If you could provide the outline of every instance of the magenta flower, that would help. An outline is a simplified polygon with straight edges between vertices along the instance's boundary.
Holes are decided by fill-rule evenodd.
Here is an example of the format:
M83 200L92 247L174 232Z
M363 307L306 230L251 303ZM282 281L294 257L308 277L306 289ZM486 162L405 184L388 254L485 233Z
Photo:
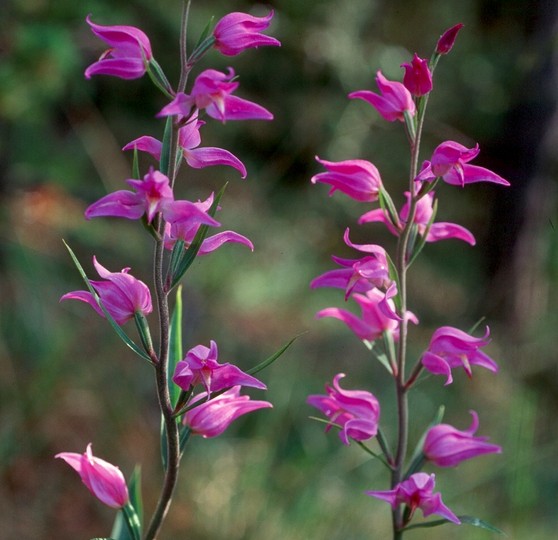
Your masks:
M200 435L205 438L215 437L223 433L234 420L243 415L262 408L271 408L272 404L266 401L260 401L250 400L250 397L246 395L240 395L240 386L235 386L222 394L214 398L207 401L207 394L205 393L198 395L190 403L202 402L200 404L189 410L185 414L183 420L184 425L188 426L192 433Z
M94 203L87 208L85 214L86 220L95 217L118 217L135 220L146 214L149 224L157 213L163 211L166 205L174 200L168 177L158 171L152 169L145 175L143 181L132 179L125 181L135 189L136 193L123 190L110 193Z
M438 515L456 524L461 524L459 519L442 501L440 493L433 493L435 485L435 475L420 472L412 475L406 480L398 484L393 490L383 491L367 491L366 494L388 502L394 510L401 504L405 504L410 509L410 514L407 522L411 520L416 509L420 508L425 517L434 514Z
M445 141L436 148L430 160L424 162L420 172L414 181L431 181L440 176L446 183L463 187L467 184L479 182L490 182L510 186L509 182L495 173L485 168L468 164L468 162L474 159L479 153L479 148L477 144L473 149L468 149L459 143L452 141Z
M90 442L84 454L65 452L57 454L54 458L61 458L73 468L80 476L82 481L92 494L105 504L113 508L121 508L127 504L129 500L128 491L124 477L119 468L99 458L93 456Z
M125 268L120 272L113 273L104 268L93 256L93 263L99 275L104 281L89 280L91 284L97 292L104 307L118 324L122 325L134 317L135 313L146 315L152 311L152 305L150 291L146 284L129 274L129 268ZM60 300L74 299L87 303L92 306L99 315L105 316L92 294L88 291L73 291L62 296Z
M157 213L161 213L167 222L188 222L191 226L203 224L210 226L219 226L220 224L194 203L184 200L175 201L168 177L159 172L152 169L144 176L144 181L132 179L127 180L128 184L135 188L136 192L122 190L111 193L103 197L88 207L85 213L86 220L96 217L117 217L135 220L140 218L145 214L149 224Z
M214 47L223 54L229 56L233 56L238 54L249 48L253 48L261 46L280 46L281 44L278 40L272 37L262 34L261 31L269 28L273 14L273 9L266 17L255 17L244 13L238 12L230 13L218 21L213 31L213 35L215 39Z
M352 292L365 292L375 287L380 288L387 288L391 283L389 276L389 268L385 251L381 246L372 244L359 245L351 242L349 236L349 228L347 228L344 235L344 240L347 245L365 253L370 254L360 259L346 259L334 256L332 260L344 268L329 271L315 278L310 284L310 288L329 287L345 289L345 301Z
M227 120L246 120L251 119L272 120L273 116L267 109L254 103L231 95L238 87L240 83L232 81L236 73L230 67L227 74L211 69L203 71L195 80L191 94L177 93L175 99L161 110L157 116L172 116L177 115L185 117L189 116L193 107L200 110L204 109L209 116L223 122Z
M365 90L353 92L347 96L352 99L356 98L362 99L372 105L379 112L382 117L388 121L393 121L398 120L403 122L405 112L412 116L416 113L416 108L411 94L407 88L401 83L387 80L380 71L377 72L376 81L381 95Z
M316 314L316 318L331 317L341 320L361 340L373 341L381 337L384 332L388 332L394 334L398 327L398 322L392 317L386 315L385 308L382 308L381 303L387 302L391 310L395 313L395 307L391 299L386 300L385 294L375 288L363 294L354 293L352 297L360 306L362 314L361 318L346 310L334 307L323 309Z
M126 79L134 79L142 77L147 69L147 65L152 58L152 51L148 37L140 29L130 26L104 26L93 23L88 15L86 20L94 34L107 43L111 47L100 58L99 60L88 67L85 72L85 76L88 80L93 75L108 75Z
M165 249L172 250L177 240L182 240L185 247L189 247L193 241L202 223L196 213L205 214L209 217L207 213L213 203L214 198L212 194L206 201L191 203L196 209L193 219L189 218L181 218L180 215L175 216L167 210L166 215L170 221L166 223L165 232ZM225 243L239 243L248 247L253 252L254 246L248 238L233 231L224 231L204 239L198 251L198 255L205 255L217 249ZM184 201L179 201L173 205L177 206Z
M435 242L448 239L456 239L464 241L471 245L475 245L476 241L472 233L464 227L457 224L446 222L436 222L431 224L430 228L426 237L426 242ZM410 204L410 192L405 192L407 201L402 208L399 215L401 223L401 229L396 228L385 214L382 209L375 209L364 214L358 220L359 224L371 222L380 222L384 223L390 232L398 237L408 219ZM417 226L417 232L423 237L432 217L433 209L433 205L435 193L432 191L420 199L417 204L415 213L414 222Z
M173 378L174 382L184 390L189 391L195 384L204 384L207 395L234 386L248 386L266 390L266 385L254 377L245 373L236 366L228 363L222 364L217 363L218 353L217 344L212 340L209 348L199 345L189 350L185 358L177 364Z
M408 89L411 94L415 96L422 96L429 93L432 89L433 85L432 80L432 75L428 66L428 62L426 59L422 59L415 53L411 63L405 63L401 65L405 70L403 81L404 86Z
M444 55L450 52L453 47L458 33L460 29L464 26L462 23L459 23L445 31L440 37L437 43L436 50L436 54Z
M373 437L377 434L380 412L380 404L374 395L366 391L358 390L344 390L339 385L339 380L346 376L342 373L338 373L333 380L333 386L325 385L327 395L310 395L307 399L307 403L319 409L332 423L325 428L327 433L335 423L341 426L339 436L344 445L350 445L349 438L358 441L364 441Z
M326 168L327 172L317 174L311 178L311 183L324 183L332 186L329 192L330 197L337 189L350 197L358 201L365 202L372 202L377 200L379 191L382 183L380 175L376 167L370 162L363 160L348 160L340 162L331 162L319 159L316 155L316 160Z
M476 338L456 328L446 326L438 328L434 333L427 350L422 354L421 361L424 367L433 374L446 376L446 386L454 381L450 369L462 367L468 376L472 376L472 365L477 365L493 372L498 372L498 366L491 358L479 349L489 343L489 330L487 326L485 335L481 338Z
M181 148L183 156L189 166L196 169L219 165L230 166L234 168L240 172L242 179L246 177L246 169L243 163L235 156L230 152L224 149L212 147L206 147L198 148L201 143L201 139L199 129L206 123L198 120L197 110L179 131L179 144ZM150 154L159 161L161 156L162 144L159 140L149 136L143 136L123 146L123 150L131 150L136 149Z
M474 434L477 430L479 425L478 416L476 412L470 411L473 418L471 426L468 430L460 431L448 424L439 424L429 429L424 442L423 451L425 457L439 467L455 467L463 461L481 455L491 453L502 453L502 447L486 442L488 437L475 437Z

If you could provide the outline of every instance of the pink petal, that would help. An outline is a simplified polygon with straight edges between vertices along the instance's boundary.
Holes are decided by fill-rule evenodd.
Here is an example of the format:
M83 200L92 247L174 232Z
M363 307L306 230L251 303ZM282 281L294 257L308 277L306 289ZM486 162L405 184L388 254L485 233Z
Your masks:
M252 251L254 250L254 246L250 240L244 236L232 231L224 231L205 239L202 244L198 253L200 255L205 255L219 248L225 243L229 243L229 242L242 244L248 247Z
M139 151L145 152L153 156L156 160L160 161L162 148L162 143L158 140L153 137L149 136L143 136L132 141L122 148L123 151L132 150L136 149Z
M432 224L426 239L427 242L434 242L453 238L464 241L472 246L476 245L476 240L471 232L465 228L459 225L451 223L439 222Z
M90 219L94 217L119 217L133 220L141 218L145 210L143 198L136 193L124 190L120 190L109 194L103 197L88 207L85 212L85 218Z
M244 164L235 156L230 152L223 149L211 147L205 147L187 150L184 150L184 155L188 165L194 168L202 168L210 166L221 165L233 167L240 172L242 178L244 179L247 173Z

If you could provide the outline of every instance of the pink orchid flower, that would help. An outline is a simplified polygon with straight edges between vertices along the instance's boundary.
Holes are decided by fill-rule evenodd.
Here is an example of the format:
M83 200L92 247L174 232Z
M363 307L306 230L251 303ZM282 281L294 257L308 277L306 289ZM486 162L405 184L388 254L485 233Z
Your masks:
M187 118L194 107L200 110L204 109L209 116L223 122L230 120L246 120L251 119L272 120L273 116L267 109L254 103L232 95L240 84L233 81L235 74L233 68L228 68L228 74L211 69L205 70L196 78L190 95L179 92L173 101L166 106L158 113L157 117L178 115Z
M373 202L378 199L378 195L382 182L378 169L370 162L363 160L348 160L340 162L331 162L322 160L316 156L316 160L327 169L327 172L317 174L311 178L311 183L324 183L332 186L329 192L330 197L335 191L339 190L355 200L363 202Z
M89 206L86 210L85 215L86 219L97 217L116 217L134 220L139 219L145 214L150 224L157 213L161 213L167 222L187 222L193 225L205 224L209 226L217 226L221 224L215 220L205 211L199 208L195 203L184 200L175 201L168 177L158 171L152 170L141 180L130 179L126 182L135 188L136 192L121 190L108 194Z
M145 315L152 311L152 303L149 289L146 284L129 274L129 268L125 268L120 272L110 272L93 257L93 264L99 275L104 281L90 280L91 284L98 294L103 305L119 326L134 318L136 312ZM73 291L62 296L60 300L74 299L87 303L92 306L99 315L106 317L94 297L89 291Z
M367 491L366 494L388 502L394 510L401 504L405 504L410 509L410 514L407 522L411 520L416 509L420 508L425 517L434 514L438 515L456 524L461 524L459 519L442 501L440 493L433 493L435 485L435 475L418 472L412 475L406 480L396 485L395 489L386 491Z
M408 89L411 94L415 96L422 96L429 93L432 89L433 85L432 79L432 75L428 66L428 62L426 59L422 59L415 53L411 62L402 64L402 66L405 70L403 81L404 86Z
M217 360L218 356L217 344L212 340L209 348L202 345L190 349L183 360L179 361L175 369L173 380L180 388L187 391L197 384L204 384L207 395L235 386L248 386L265 390L266 385L254 377L242 371L236 366L229 363L219 364Z
M395 313L395 306L392 299L386 300L385 295L386 294L375 288L360 294L355 293L351 296L360 306L362 314L360 318L354 314L346 310L334 307L323 309L316 314L316 318L331 317L341 320L361 340L373 341L381 337L384 332L388 332L397 337L396 331L399 325L398 321L390 316L386 315L385 310L380 304L387 301L390 309Z
M470 428L464 431L460 431L448 424L439 424L429 429L424 442L423 451L425 457L439 467L455 467L463 461L481 455L491 453L502 453L502 447L486 442L488 437L475 437L474 434L477 430L479 426L478 416L476 412L470 411L473 418Z
M485 168L473 165L469 165L468 162L474 159L480 152L478 145L470 149L454 141L445 141L436 148L430 160L423 163L421 170L414 181L432 181L440 176L446 183L463 187L467 184L479 182L490 182L500 184L506 186L510 186L509 182L497 174Z
M472 233L464 227L457 224L446 222L434 222L431 226L426 237L426 242L435 242L448 239L456 239L461 240L473 246L475 245L476 241ZM359 218L358 223L380 222L385 224L389 231L398 237L408 219L410 204L410 192L405 192L407 201L402 208L399 215L401 223L401 229L397 229L387 217L382 209L375 209L364 214ZM435 193L432 191L420 199L417 204L415 213L414 222L417 226L418 234L424 236L427 227L432 217Z
M110 47L99 60L88 67L85 72L85 76L88 80L93 75L109 75L124 79L134 79L142 77L146 73L148 63L153 57L149 40L143 31L131 26L104 26L93 23L88 15L86 20L94 34L107 43Z
M380 71L377 72L376 81L381 95L375 93L367 90L358 91L350 93L348 97L352 99L362 99L374 107L385 120L390 121L398 120L403 122L405 112L412 116L416 113L416 108L411 94L407 88L401 83L387 80Z
M349 439L360 441L368 440L377 434L380 412L380 404L374 395L366 391L358 390L344 390L339 385L339 380L346 376L342 373L338 373L333 380L333 386L325 385L327 395L310 395L307 399L307 403L321 411L333 423L325 427L327 433L335 423L341 426L339 436L344 445L350 445Z
M238 54L249 48L264 46L280 46L281 44L277 39L260 33L269 27L272 18L274 14L272 10L266 17L257 17L244 13L238 12L230 13L219 20L213 31L213 35L215 39L214 47L223 54L227 56L233 56Z
M229 166L234 168L240 172L242 178L245 178L247 173L244 164L235 156L230 152L224 149L213 147L198 147L201 143L201 137L199 131L205 122L198 120L198 114L196 110L188 121L179 131L178 137L183 157L189 166L196 169L219 165ZM149 136L143 136L132 141L123 147L123 151L136 149L150 154L160 162L162 147L162 143L158 140Z
M433 374L446 376L445 386L453 382L451 370L455 368L463 368L468 376L472 376L472 366L477 365L493 372L498 372L498 366L491 358L479 349L489 343L489 330L487 326L485 335L481 338L476 338L456 328L446 326L438 328L434 333L427 350L423 354L421 358L422 365Z
M102 502L112 508L122 508L128 503L129 499L128 491L124 477L119 468L97 457L93 456L90 442L84 454L65 452L57 454L54 458L61 458L73 468L80 476L82 481L92 494Z
M464 26L462 23L459 23L445 31L440 37L437 43L436 49L436 53L442 55L449 53L453 47L458 33L460 29Z
M183 424L189 427L192 433L200 435L205 438L210 438L215 437L223 433L235 419L243 415L262 408L271 408L272 404L266 401L261 401L251 400L249 396L245 395L240 396L240 386L235 386L220 395L207 401L207 394L203 393L193 398L190 404L201 403L185 413L183 420Z
M362 293L374 288L387 288L391 283L389 276L389 269L385 249L378 245L370 244L361 245L352 243L349 237L349 228L347 228L344 235L345 244L368 255L360 259L346 259L334 256L331 258L343 268L329 271L315 278L310 284L310 288L329 287L345 289L345 299L346 301L352 292Z
M177 240L183 240L185 247L189 247L193 241L202 223L199 219L182 219L178 216L171 215L167 212L167 217L171 219L166 223L165 232L165 249L172 250ZM253 252L254 246L248 238L233 231L224 231L205 238L200 247L197 255L205 255L217 249L226 243L237 243L245 245ZM212 193L209 198L202 202L190 203L195 206L198 212L207 213L213 203L214 197Z

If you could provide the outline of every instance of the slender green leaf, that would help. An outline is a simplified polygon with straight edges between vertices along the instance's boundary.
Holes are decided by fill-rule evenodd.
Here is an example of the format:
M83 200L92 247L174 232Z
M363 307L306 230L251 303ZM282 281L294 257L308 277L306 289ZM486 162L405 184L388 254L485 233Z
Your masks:
M264 369L276 361L294 342L298 338L306 332L304 332L294 337L286 344L282 347L275 353L259 364L252 368L245 372L252 375Z
M67 243L63 239L63 242L67 249L73 261L88 289L93 296L108 321L120 339L134 352L139 356L146 360L151 364L153 364L149 356L124 332L104 306L99 296L91 284L77 258L72 250Z
M200 248L208 233L209 227L208 225L201 225L198 230L192 242L184 254L176 272L172 277L171 282L171 288L178 284L179 281L194 261ZM228 184L225 184L215 197L213 203L207 213L212 217L215 215L221 199Z
M130 532L131 536L134 540L141 540L141 525L139 517L136 512L133 506L129 503L122 508L122 514L126 523L127 527Z
M502 535L507 536L505 532L498 528L485 521L475 517L466 515L458 516L458 517L462 523L477 527Z
M130 502L136 513L141 527L143 526L143 503L141 487L141 467L139 465L135 467L131 477L128 483L128 488L129 492Z
M395 228L399 229L400 225L399 217L393 201L385 188L381 185L378 195L378 200L383 211L387 216Z
M386 369L390 375L393 375L393 371L389 361L388 358L385 353L376 353L376 358Z
M477 527L502 535L507 536L505 532L483 520L471 516L463 515L458 517L462 524L466 524ZM403 529L405 531L422 528L431 528L453 522L445 519L441 520L438 520L415 524L408 526Z
M167 433L165 421L163 416L161 415L160 441L161 457L163 468L166 472L168 460L168 452Z
M198 49L202 43L209 35L212 28L213 24L214 17L211 17L201 34L194 48L194 49Z
M135 179L139 180L140 178L139 162L138 151L137 146L134 146L133 158L132 171L132 178Z
M180 388L173 382L172 378L177 364L183 357L182 337L182 286L178 286L176 293L176 298L175 305L171 320L169 342L168 384L171 404L174 408L178 400L180 393Z
M171 149L173 125L173 116L168 116L166 122L164 131L160 162L160 170L163 174L168 175L169 171Z
M134 319L138 333L144 349L150 357L150 358L154 359L156 358L156 354L154 350L152 340L148 323L146 318L141 312L136 312L134 315Z
M188 441L191 434L191 431L189 427L185 426L180 426L179 431L179 441L180 455L181 457L184 451L185 447L185 446Z
M147 73L149 77L156 87L171 100L175 98L174 92L171 85L158 62L157 63L153 57L149 62L146 63Z
M416 115L411 115L406 109L404 113L405 124L407 129L407 132L412 142L416 140L417 134L417 120Z
M441 519L441 520L430 521L416 524L410 525L404 528L403 531L408 531L413 529L426 528L430 528L452 523L451 521L445 519Z
M487 317L483 316L479 319L477 320L473 326L469 328L468 332L469 334L473 334L475 331L486 318Z

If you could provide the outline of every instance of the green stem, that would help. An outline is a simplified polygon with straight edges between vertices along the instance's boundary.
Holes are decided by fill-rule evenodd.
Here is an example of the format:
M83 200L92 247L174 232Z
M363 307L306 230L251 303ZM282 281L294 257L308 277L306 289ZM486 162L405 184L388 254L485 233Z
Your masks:
M160 335L159 361L156 367L156 382L158 399L165 426L167 441L167 466L163 486L156 509L153 515L147 532L144 540L155 540L170 506L172 496L178 477L180 452L178 426L173 416L173 411L168 384L168 365L170 318L167 294L164 289L164 275L163 271L164 253L164 242L160 240L156 243L154 261L155 288L159 315ZM165 223L160 216L158 229L162 235Z
M399 328L399 346L397 352L397 372L395 378L398 419L398 438L394 464L391 481L392 489L402 481L408 443L409 412L408 401L408 387L405 380L407 339L408 335L407 302L407 286L408 252L409 240L415 217L419 197L415 194L414 181L418 171L420 144L428 95L418 99L416 129L412 132L408 133L411 149L409 179L409 190L411 194L409 212L405 226L399 238L397 246L396 268L399 278L399 294L402 318ZM402 506L398 505L392 512L393 536L394 540L402 539L404 526L403 519Z

